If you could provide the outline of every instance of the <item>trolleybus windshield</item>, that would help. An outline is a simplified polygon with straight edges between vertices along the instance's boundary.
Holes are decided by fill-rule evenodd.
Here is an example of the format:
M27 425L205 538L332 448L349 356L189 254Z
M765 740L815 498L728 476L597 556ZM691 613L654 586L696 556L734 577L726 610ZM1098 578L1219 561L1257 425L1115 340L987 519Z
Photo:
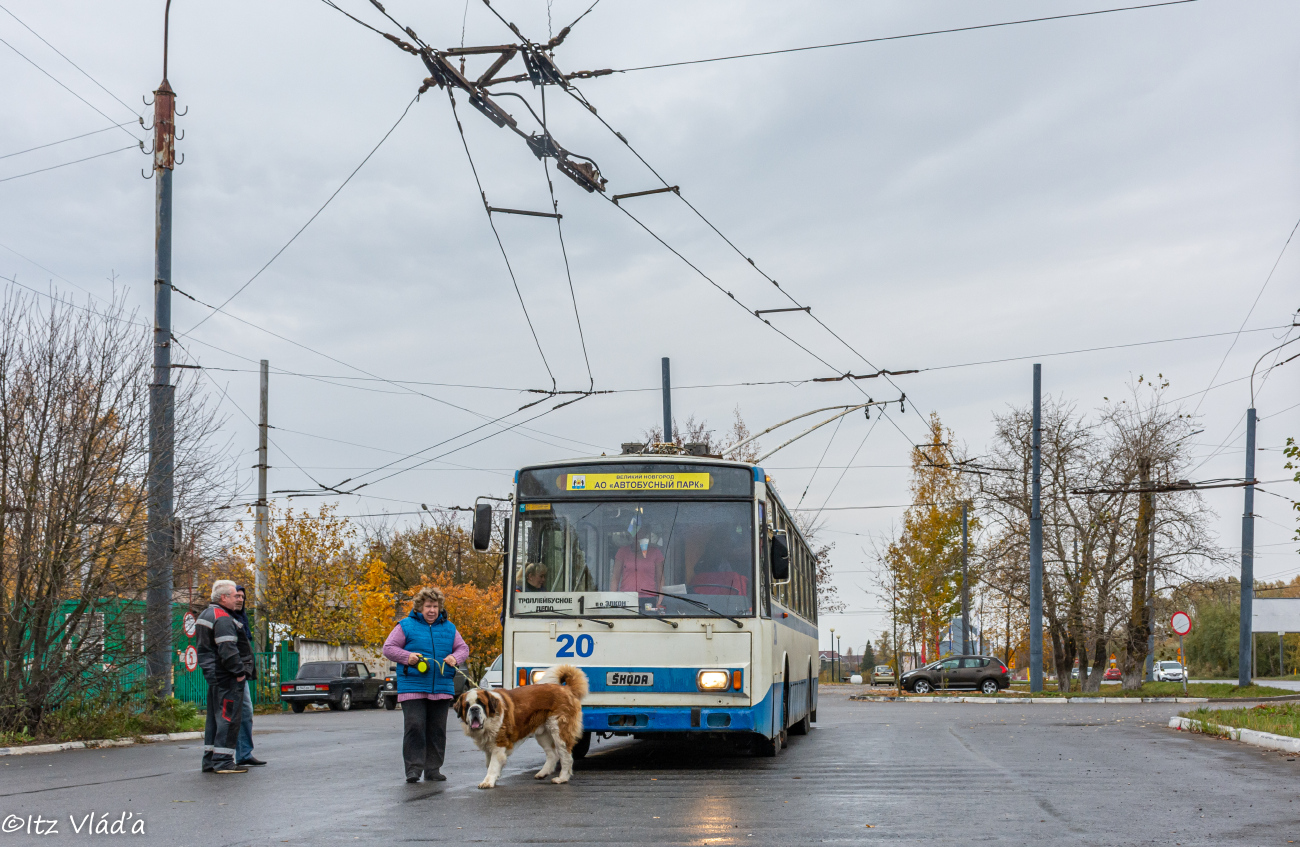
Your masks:
M602 499L598 502L526 502L519 507L512 572L512 611L544 617L547 612L609 618L645 614L671 616L710 616L698 603L727 616L753 615L754 567L752 502L696 501L656 499ZM675 594L695 602L689 602L663 594Z

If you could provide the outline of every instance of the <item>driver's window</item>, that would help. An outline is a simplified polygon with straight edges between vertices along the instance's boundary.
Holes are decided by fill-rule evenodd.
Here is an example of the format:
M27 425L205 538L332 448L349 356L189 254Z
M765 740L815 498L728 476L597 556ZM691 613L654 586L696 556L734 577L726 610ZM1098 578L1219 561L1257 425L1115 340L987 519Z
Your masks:
M940 666L940 670L952 670L958 668L960 659L950 659L942 662Z

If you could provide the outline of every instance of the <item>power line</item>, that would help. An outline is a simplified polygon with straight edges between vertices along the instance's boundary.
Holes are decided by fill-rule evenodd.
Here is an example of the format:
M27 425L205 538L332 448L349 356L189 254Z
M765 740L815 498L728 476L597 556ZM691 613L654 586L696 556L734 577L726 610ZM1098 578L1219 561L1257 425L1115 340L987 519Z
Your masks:
M5 182L57 169L103 157L128 150L137 149L143 149L143 142L138 142L137 144L131 145L71 161L43 168L4 178L0 178L0 182Z
M807 46L739 54L710 58L672 62L614 70L613 73L628 73L646 70L693 65L841 47L908 39L929 36L982 30L1019 25L1094 16L1192 3L1198 0L1169 0L1163 2L1083 12L960 27Z
M1211 379L1207 392L1214 387L1214 383L1235 346L1242 330L1252 314L1264 292L1268 286L1290 243L1300 225L1300 220L1298 220L1289 234L1278 256L1246 315L1238 331ZM1204 398L1204 393L1195 408L1193 414L1197 412Z
M305 230L325 209L378 150L406 117L411 107L419 98L418 93L406 106L402 114L361 162L303 225L256 273L218 306L210 308L214 310L181 335L187 336L217 313L225 313L225 307L238 296L270 266Z
M1128 348L1238 335L1245 332L1270 332L1285 328L1286 324L1245 330L1222 332L1138 342L1124 343L1037 354L974 361L954 364L933 366L918 369L923 372L997 364L1028 360L1072 355Z
M123 101L91 75L59 50L52 44L4 6L0 4L0 9L10 16L42 42L98 87L130 112L138 117L142 117L135 109Z
M0 43L2 43L20 57L26 61L66 91L100 115L134 139L140 142L140 139L123 126L119 126L117 122L87 100L78 94L8 42L0 37Z
M109 131L112 129L128 125L133 122L122 123L81 134L18 151L8 154L0 155L0 159L4 159L43 149Z
M607 449L602 446L528 427L520 427L522 435L526 438L560 449L567 449L562 446L535 436L543 436L597 449ZM491 416L420 391L408 388L408 392L415 396L422 397L490 422ZM220 352L251 363L257 363L254 359L227 350L209 342L194 338L189 338L190 342L204 345ZM369 375L367 371L343 361L289 339L285 340L316 354L354 369L361 373ZM394 381L371 376L371 378L402 387L406 387ZM291 372L276 369L277 375L299 376ZM269 330L262 330L273 335ZM316 381L325 381L323 378Z

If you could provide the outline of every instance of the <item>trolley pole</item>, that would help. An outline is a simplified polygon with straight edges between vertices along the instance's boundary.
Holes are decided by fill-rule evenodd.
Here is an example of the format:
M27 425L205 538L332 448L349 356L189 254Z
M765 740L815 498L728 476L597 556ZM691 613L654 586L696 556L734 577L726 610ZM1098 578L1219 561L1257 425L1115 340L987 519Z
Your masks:
M1254 535L1253 514L1254 484L1247 484L1244 489L1244 507L1242 521L1242 544L1240 578L1241 593L1239 627L1239 687L1246 687L1252 684L1253 622L1252 612L1253 602L1253 541ZM1246 463L1245 474L1247 482L1253 482L1255 478L1256 428L1256 408L1249 408L1247 412L1246 445Z
M670 361L669 357L662 357L662 394L663 416L663 443L673 443L673 433L671 406L670 367Z
M259 398L260 410L258 432L258 496L255 507L255 569L254 606L255 648L259 653L267 650L268 628L263 612L265 592L265 571L267 560L267 536L269 525L269 506L267 497L268 443L269 361L264 359L260 363Z
M164 21L163 79L154 94L154 156L153 173L156 187L153 376L150 386L150 458L147 481L147 533L146 554L147 576L145 642L147 684L159 696L166 697L172 694L172 633L171 606L173 585L174 528L173 497L174 445L174 386L170 383L172 215L172 177L175 164L175 95L167 79L167 42L170 0L168 0Z
M1030 546L1030 690L1032 694L1043 691L1042 592L1042 527L1041 504L1041 363L1033 365L1033 405L1032 422Z

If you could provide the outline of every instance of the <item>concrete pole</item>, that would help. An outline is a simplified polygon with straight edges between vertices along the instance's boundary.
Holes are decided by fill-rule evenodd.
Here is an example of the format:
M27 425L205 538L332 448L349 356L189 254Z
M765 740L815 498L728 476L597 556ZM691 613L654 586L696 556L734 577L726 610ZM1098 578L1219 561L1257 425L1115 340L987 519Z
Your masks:
M268 464L268 437L269 361L264 359L260 361L258 448L258 496L255 507L255 557L254 618L256 649L259 653L266 651L268 634L263 612L265 596L265 570L267 562L267 537L269 526L269 511L267 478Z
M962 545L962 570L961 603L962 653L968 656L971 652L971 642L969 634L970 623L969 604L968 569L968 505L963 502L961 517Z
M673 430L671 409L670 366L670 361L669 357L662 357L662 394L663 416L663 432L662 443L673 443Z
M172 177L175 164L175 96L167 79L167 35L168 13L165 13L163 79L155 93L154 109L155 251L153 373L150 389L150 459L147 481L147 533L146 554L147 578L145 640L147 686L163 698L172 694L172 613L174 534L173 478L174 468L174 387L170 382L172 218Z
M1241 590L1239 629L1239 686L1246 687L1252 683L1252 644L1253 570L1253 545L1254 534L1253 515L1254 485L1246 485L1244 491L1244 508L1242 520L1242 544L1240 578ZM1256 430L1256 409L1250 408L1247 413L1245 478L1249 482L1253 482L1255 474Z
M1033 365L1033 399L1031 473L1030 557L1030 692L1037 693L1043 690L1042 582L1043 576L1042 547L1041 486L1041 363Z

